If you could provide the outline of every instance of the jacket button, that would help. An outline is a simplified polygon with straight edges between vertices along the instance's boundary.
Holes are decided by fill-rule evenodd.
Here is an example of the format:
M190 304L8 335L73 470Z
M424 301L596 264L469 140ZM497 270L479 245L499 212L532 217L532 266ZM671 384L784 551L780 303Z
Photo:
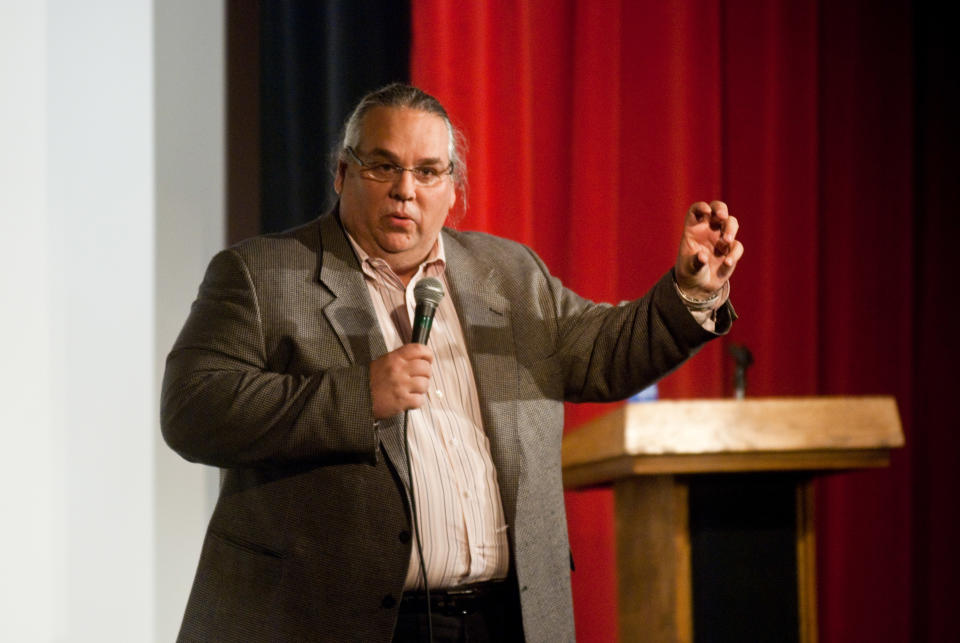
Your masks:
M399 532L398 537L400 542L404 544L409 543L411 539L411 535L409 531L405 530Z
M396 600L391 594L388 594L383 597L381 604L383 608L390 609L397 605Z

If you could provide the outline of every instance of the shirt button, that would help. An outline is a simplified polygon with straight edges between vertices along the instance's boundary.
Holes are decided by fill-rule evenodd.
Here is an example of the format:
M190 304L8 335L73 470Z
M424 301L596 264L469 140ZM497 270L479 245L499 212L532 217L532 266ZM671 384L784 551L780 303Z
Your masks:
M463 493L463 497L468 499L470 496L471 495L469 491L464 491Z
M409 531L405 530L399 532L398 537L400 542L404 544L409 543L411 539L411 535Z
M435 390L437 397L442 398L443 398L443 394L442 390L438 389Z

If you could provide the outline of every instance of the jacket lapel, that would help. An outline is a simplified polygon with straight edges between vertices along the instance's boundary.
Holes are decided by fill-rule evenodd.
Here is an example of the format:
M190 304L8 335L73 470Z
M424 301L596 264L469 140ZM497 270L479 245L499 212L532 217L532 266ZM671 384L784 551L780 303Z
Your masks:
M353 363L369 362L385 353L386 349L359 264L335 213L320 218L320 231L322 247L322 255L318 279L333 296L323 305L323 314L333 329L344 350Z
M507 524L514 524L518 478L520 473L520 450L517 421L517 389L518 385L510 303L496 288L499 277L495 267L474 256L451 235L445 233L444 244L447 261L446 277L463 331L477 387L484 428L490 444L492 458L497 469L498 481Z
M322 258L318 279L328 290L332 296L323 308L323 313L352 363L359 364L369 363L385 354L386 347L358 261L335 212L320 218L320 231L322 247ZM403 416L399 415L380 422L378 432L384 451L406 488L408 478L403 437Z

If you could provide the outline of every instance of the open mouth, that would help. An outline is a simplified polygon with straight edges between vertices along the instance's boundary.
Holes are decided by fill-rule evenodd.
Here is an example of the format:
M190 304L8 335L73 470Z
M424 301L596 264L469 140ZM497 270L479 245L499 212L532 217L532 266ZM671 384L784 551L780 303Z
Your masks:
M414 223L412 218L408 216L401 213L392 213L387 215L387 219L392 225L401 226L405 227Z

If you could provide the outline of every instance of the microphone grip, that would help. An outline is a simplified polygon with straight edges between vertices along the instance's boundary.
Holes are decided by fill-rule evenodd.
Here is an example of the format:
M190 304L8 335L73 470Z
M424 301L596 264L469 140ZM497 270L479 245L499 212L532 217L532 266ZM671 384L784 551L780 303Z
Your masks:
M436 312L437 306L431 302L423 301L417 303L415 310L415 314L412 332L412 342L423 344L427 344L434 317Z

